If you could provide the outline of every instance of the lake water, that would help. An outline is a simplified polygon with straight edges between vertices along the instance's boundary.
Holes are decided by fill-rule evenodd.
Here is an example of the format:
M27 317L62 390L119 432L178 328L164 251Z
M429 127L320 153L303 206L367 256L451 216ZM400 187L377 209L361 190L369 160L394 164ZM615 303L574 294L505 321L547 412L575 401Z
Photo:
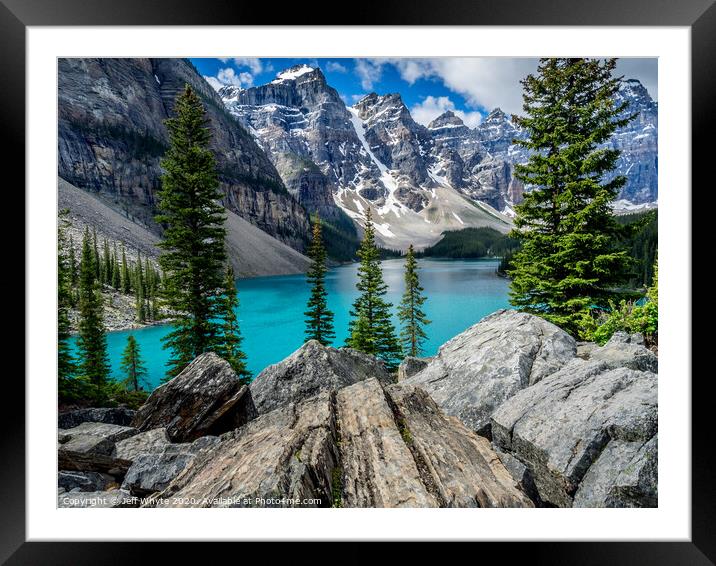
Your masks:
M440 345L496 310L509 307L508 296L508 280L495 275L498 260L442 260L424 259L419 261L421 283L428 298L425 304L425 312L432 323L427 328L428 340L425 344L424 356L434 355ZM255 375L266 367L283 359L302 345L304 337L304 313L309 291L304 274L266 277L237 280L237 287L240 304L238 313L243 337L243 345L250 371ZM120 378L119 365L122 351L130 334L135 335L148 371L148 379L156 387L166 370L165 365L169 356L168 351L163 349L161 339L168 331L169 326L155 326L142 329L112 332L106 335L113 377ZM329 308L333 311L336 336L333 346L341 347L347 336L350 308L357 295L355 287L358 264L352 264L331 269L326 278ZM389 287L387 299L397 307L404 289L402 259L383 261L382 266L384 278ZM394 323L399 330L398 320L394 314Z

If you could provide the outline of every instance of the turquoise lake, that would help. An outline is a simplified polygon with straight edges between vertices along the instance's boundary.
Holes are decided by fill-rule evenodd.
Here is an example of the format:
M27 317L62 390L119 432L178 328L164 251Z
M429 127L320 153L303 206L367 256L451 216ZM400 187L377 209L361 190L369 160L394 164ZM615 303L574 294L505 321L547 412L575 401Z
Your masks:
M508 296L508 280L495 274L499 260L440 260L424 259L419 261L421 283L428 298L425 304L425 312L432 323L427 327L428 339L424 347L426 357L435 354L440 345L496 310L509 307ZM283 359L302 345L304 337L304 313L309 291L304 274L264 277L236 280L240 305L238 311L248 367L254 376L266 367ZM169 326L154 326L147 328L107 333L107 341L113 377L120 378L119 363L128 335L134 335L139 344L148 372L148 379L153 386L158 385L166 370L165 364L168 359L168 351L163 349L161 339L168 331ZM336 336L333 346L341 347L347 336L350 308L357 295L355 287L358 264L335 267L328 272L326 283L329 296L329 308L334 312ZM383 276L389 287L388 299L396 307L404 290L402 258L382 262ZM394 324L399 328L397 319L394 314Z

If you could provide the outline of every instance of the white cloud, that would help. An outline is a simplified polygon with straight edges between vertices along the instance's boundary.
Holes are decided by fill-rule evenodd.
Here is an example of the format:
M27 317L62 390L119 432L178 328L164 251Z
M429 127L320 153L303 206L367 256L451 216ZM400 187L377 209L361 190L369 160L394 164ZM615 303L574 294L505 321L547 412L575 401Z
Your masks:
M445 86L452 91L463 96L470 106L483 108L490 110L499 107L509 114L522 114L522 86L519 82L529 74L536 72L539 60L535 58L516 58L477 57L473 58L409 59L376 59L368 62L376 68L388 63L393 65L405 81L412 85L421 78L434 78L442 81ZM657 60L653 58L647 59L626 58L617 60L617 72L628 78L635 78L641 81L655 100L657 96Z
M366 90L371 90L374 84L380 80L382 73L382 68L384 61L380 60L358 59L355 65L355 71L361 81L362 88Z
M330 72L346 73L347 69L344 65L339 62L333 61L329 61L326 65L326 70Z
M473 128L480 124L483 116L478 112L467 112L456 110L455 105L449 97L443 96L438 97L428 96L422 102L413 106L410 110L412 116L415 121L426 126L433 120L448 110L453 111L468 127Z
M232 85L244 88L249 87L253 85L253 77L251 73L247 72L243 72L237 73L231 66L226 68L220 69L215 77L205 76L204 77L215 90L217 90L226 85Z

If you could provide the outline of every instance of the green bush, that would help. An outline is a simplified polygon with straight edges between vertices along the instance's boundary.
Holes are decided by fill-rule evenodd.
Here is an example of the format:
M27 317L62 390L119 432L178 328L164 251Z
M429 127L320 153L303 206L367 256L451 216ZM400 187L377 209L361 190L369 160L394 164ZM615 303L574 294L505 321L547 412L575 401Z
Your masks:
M652 286L647 291L644 304L639 304L634 301L621 300L618 305L610 303L610 312L597 315L597 326L592 333L592 339L601 345L607 342L615 332L620 331L643 334L648 345L658 345L658 272L655 264Z

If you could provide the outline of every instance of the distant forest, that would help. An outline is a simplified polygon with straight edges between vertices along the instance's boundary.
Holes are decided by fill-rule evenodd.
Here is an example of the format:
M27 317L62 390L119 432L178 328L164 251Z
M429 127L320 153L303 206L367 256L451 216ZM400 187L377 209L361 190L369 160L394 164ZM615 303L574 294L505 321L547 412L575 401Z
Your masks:
M505 275L511 256L518 247L516 240L491 228L483 227L445 232L442 239L435 244L416 255L423 257L429 257L459 259L502 258L498 272ZM639 288L649 286L652 281L658 245L658 211L651 211L629 214L615 217L624 230L621 243L635 260L629 285L630 287Z

